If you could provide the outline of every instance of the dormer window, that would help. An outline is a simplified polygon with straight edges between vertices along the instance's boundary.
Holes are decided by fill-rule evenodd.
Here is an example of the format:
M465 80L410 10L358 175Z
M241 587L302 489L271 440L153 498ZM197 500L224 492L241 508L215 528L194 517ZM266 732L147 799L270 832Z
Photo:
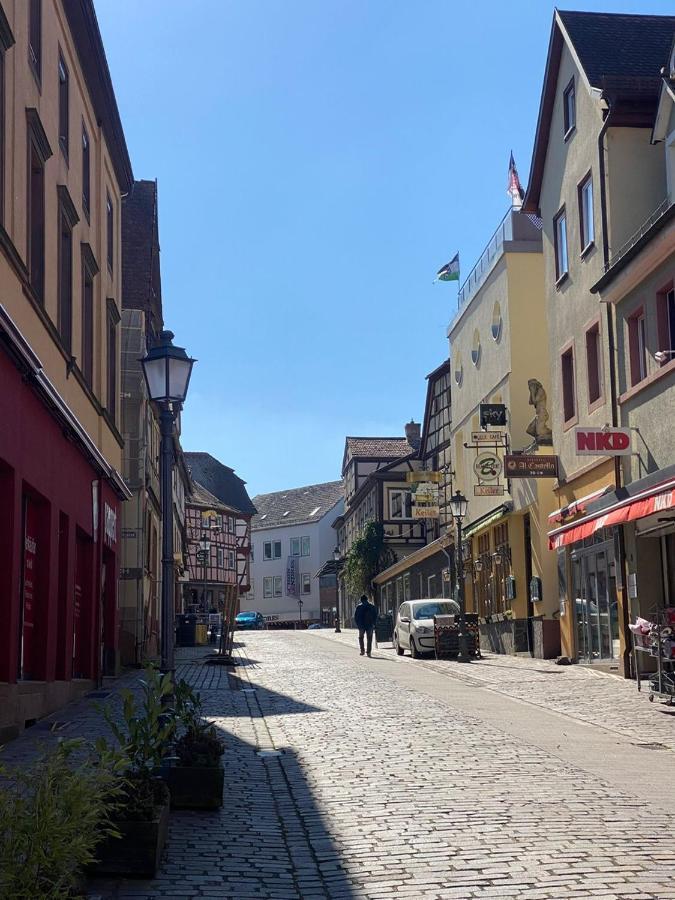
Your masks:
M572 78L563 93L564 136L565 140L569 137L574 130L576 125L576 106L574 78Z

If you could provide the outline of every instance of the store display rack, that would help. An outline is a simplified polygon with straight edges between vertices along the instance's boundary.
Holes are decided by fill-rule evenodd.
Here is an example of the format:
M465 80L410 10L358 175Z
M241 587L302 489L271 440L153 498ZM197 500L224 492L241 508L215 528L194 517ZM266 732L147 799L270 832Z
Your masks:
M638 691L642 691L642 682L648 680L650 702L656 697L664 699L671 706L675 697L675 607L656 610L652 621L638 618L635 624L630 626L633 634L633 646L634 662ZM647 654L656 660L656 672L641 674L638 662L639 654Z

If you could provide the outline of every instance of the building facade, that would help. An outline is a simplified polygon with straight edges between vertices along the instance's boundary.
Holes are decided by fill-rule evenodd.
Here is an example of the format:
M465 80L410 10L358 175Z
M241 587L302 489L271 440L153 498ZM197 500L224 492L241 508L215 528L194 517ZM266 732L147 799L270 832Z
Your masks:
M3 381L0 415L13 427L0 429L0 604L4 625L0 642L0 728L12 732L70 700L116 668L118 660L117 596L120 504L130 494L123 481L119 399L120 316L122 290L120 225L122 196L132 188L132 170L92 2L69 3L28 1L0 6L1 101L0 190L0 365Z
M622 464L610 453L593 457L578 451L577 430L618 426L618 389L615 362L616 326L611 305L599 304L591 289L663 201L667 187L661 149L652 144L652 129L661 80L659 73L667 58L675 28L674 17L614 15L555 11L524 210L543 219L545 288L552 376L550 405L554 447L559 459L557 524L564 527L586 511L602 492L622 489ZM562 653L576 660L614 664L627 674L629 667L628 613L622 574L625 562L620 533L609 527L596 532L592 538L566 543L557 538ZM640 46L639 54L627 51Z
M282 623L319 622L321 618L321 597L318 573L324 562L333 557L335 546L335 534L332 525L343 509L343 485L341 480L255 496L252 500L257 512L252 521L252 538L251 589L242 601L242 609L262 612L269 624Z

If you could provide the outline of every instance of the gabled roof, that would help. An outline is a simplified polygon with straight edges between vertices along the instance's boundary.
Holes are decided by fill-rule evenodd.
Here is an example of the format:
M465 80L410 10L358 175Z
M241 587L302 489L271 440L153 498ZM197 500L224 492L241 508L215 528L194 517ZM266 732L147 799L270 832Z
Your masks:
M267 528L317 522L335 507L344 495L344 483L340 480L258 495L253 499L257 512L252 521L252 531L262 530Z
M349 459L363 459L393 461L402 459L417 452L420 446L420 439L413 439L411 443L406 437L358 437L348 436L345 440L345 448L343 456L342 472L345 472Z
M217 510L229 510L230 508L217 497L196 481L192 480L190 494L187 500L188 503L196 506L211 508Z
M563 45L567 45L578 64L587 89L610 93L615 97L628 94L649 107L648 114L653 115L652 105L657 103L660 82L659 73L666 60L675 30L675 16L655 16L564 11L556 10L553 19L530 171L530 178L522 211L538 214L540 194ZM645 127L644 117L625 122Z
M256 510L245 488L246 483L235 474L233 469L221 463L210 454L205 452L186 452L184 456L192 478L224 504L232 509L247 515L254 515Z

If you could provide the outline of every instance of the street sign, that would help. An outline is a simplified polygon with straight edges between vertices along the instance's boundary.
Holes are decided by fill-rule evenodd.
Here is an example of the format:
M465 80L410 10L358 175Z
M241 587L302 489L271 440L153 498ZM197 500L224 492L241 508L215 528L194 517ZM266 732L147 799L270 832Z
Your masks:
M510 478L558 478L558 457L553 455L506 454L505 459L505 475Z
M481 427L487 428L492 427L506 426L506 408L505 404L490 403L480 404L479 410L480 422Z
M476 456L473 465L474 472L480 482L489 482L498 480L503 468L501 460L496 454L488 451L483 451Z
M610 455L614 456L625 455L631 455L631 430L627 428L594 428L576 427L575 432L576 455Z
M208 562L209 558L209 551L203 550L197 550L196 558L198 563L204 565Z
M503 496L505 492L505 488L504 485L487 484L481 484L477 485L474 485L474 496Z
M503 444L505 437L504 433L497 431L480 431L471 433L471 439L473 443L480 443Z

